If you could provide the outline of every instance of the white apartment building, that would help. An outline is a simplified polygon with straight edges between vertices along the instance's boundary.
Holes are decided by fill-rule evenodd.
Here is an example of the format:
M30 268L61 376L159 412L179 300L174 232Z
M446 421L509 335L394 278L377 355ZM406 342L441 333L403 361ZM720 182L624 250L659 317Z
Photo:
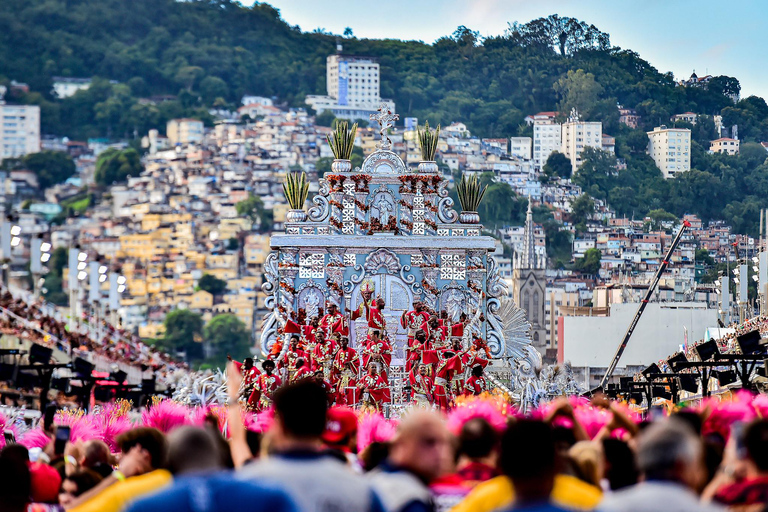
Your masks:
M41 147L40 126L40 107L35 105L8 105L0 102L0 117L3 121L0 125L0 140L2 144L2 154L0 154L0 160L7 158L17 158L32 153L39 152Z
M327 96L308 95L305 101L317 112L331 110L335 117L345 119L368 119L369 114L374 113L382 102L387 104L390 110L394 112L395 106L391 100L382 100L380 93L380 65L374 58L370 57L347 55L339 53L327 56Z
M653 159L658 168L661 170L665 179L673 178L680 173L690 171L690 155L691 133L689 129L669 128L663 125L647 133L649 137L648 153Z
M202 121L195 119L183 118L170 120L167 124L166 133L168 140L171 145L180 144L190 144L202 142L204 131L204 126Z
M578 113L574 110L569 117L568 121L562 125L561 147L560 152L564 154L570 161L572 166L572 173L576 173L581 164L581 154L586 147L590 147L602 149L602 122L586 122L579 119Z
M540 171L545 164L548 158L552 152L561 150L561 125L555 121L557 112L541 112L533 116L533 155L534 167L536 171Z
M510 137L510 150L509 152L510 156L516 156L521 159L526 160L531 160L532 154L532 137Z

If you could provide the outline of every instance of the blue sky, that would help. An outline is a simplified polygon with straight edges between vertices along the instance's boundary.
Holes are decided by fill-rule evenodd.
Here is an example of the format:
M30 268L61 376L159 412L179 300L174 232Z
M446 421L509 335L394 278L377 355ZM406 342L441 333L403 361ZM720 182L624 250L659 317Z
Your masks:
M279 9L284 20L307 31L321 28L340 35L346 27L351 27L357 37L432 41L451 32L459 25L464 25L485 35L503 34L508 22L518 21L522 23L554 13L581 19L610 34L612 44L633 50L661 71L672 71L676 77L688 77L694 69L699 76L706 74L735 76L740 80L743 97L753 94L768 98L768 69L765 56L768 46L768 0L738 0L727 2L708 0L522 0L393 0L376 2L371 0L272 0L267 2ZM244 5L252 4L253 0L241 0Z

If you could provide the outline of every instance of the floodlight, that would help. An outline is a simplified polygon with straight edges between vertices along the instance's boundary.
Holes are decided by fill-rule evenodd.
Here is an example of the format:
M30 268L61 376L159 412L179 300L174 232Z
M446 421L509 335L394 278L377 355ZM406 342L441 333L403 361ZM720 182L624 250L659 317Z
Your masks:
M690 393L696 393L698 390L698 377L694 374L687 374L679 377L680 387L684 390Z
M710 340L695 346L694 349L699 357L700 361L707 361L720 354L719 348L717 343L715 339L711 338Z
M16 225L15 225L11 227L10 234L15 237L19 236L21 234L21 230L20 226Z
M738 268L734 268L733 270L733 274L737 276L739 275L739 270Z
M737 336L736 340L742 354L747 355L765 352L765 348L761 343L761 336L759 330L756 330Z
M118 370L110 373L110 380L117 382L118 384L122 384L126 379L128 374L124 371Z
M124 285L120 285L119 287L118 285L117 292L119 293L123 293L125 291L126 287Z
M48 364L51 358L54 349L35 343L33 343L30 348L29 355L29 360L30 364L39 363Z
M49 261L51 257L50 253L43 253L41 256L41 262L45 263Z
M19 237L14 236L11 240L11 246L14 247L18 246L20 244L21 240Z
M738 278L734 278L733 280L735 284L739 284L740 282L740 280Z
M117 281L118 284L125 284L127 280L124 276L118 276Z
M712 376L718 379L720 386L725 386L729 384L733 383L737 381L737 373L733 370L713 370Z
M677 352L677 353L667 359L667 362L673 371L677 371L676 365L679 363L687 363L688 361L687 357L686 357L685 353L681 352Z
M81 377L90 377L95 367L95 365L86 360L79 357L74 360L73 367L75 374Z
M107 276L103 274L102 273L99 277L99 282L102 283L106 281L107 280Z
M662 373L662 372L656 363L653 363L641 372L647 379L649 375L654 374L658 374Z
M78 280L84 280L87 276L87 272L83 271L80 271L77 276Z
M78 261L82 262L86 261L87 257L87 253L83 252L80 252L77 257Z
M108 271L108 267L104 265L101 265L98 270L98 271L100 274L104 274Z
M50 243L46 242L43 242L40 246L41 251L44 252L48 252L50 251L52 247Z

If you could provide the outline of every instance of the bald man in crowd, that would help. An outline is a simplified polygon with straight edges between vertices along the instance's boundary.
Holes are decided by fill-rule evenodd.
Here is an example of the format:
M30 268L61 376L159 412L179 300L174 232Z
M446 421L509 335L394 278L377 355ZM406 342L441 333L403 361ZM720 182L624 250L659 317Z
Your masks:
M429 482L438 477L451 455L449 433L441 416L432 411L417 409L408 414L399 425L397 433L391 445L388 459L368 475L374 488L380 497L387 512L432 512L434 508L428 486Z

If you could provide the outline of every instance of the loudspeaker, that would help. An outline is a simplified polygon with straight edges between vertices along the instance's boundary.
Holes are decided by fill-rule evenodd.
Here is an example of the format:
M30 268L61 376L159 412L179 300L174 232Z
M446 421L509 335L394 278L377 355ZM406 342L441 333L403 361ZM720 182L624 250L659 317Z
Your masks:
M766 348L760 345L761 337L760 333L757 329L737 337L737 342L743 355L749 355L757 353L764 353Z

